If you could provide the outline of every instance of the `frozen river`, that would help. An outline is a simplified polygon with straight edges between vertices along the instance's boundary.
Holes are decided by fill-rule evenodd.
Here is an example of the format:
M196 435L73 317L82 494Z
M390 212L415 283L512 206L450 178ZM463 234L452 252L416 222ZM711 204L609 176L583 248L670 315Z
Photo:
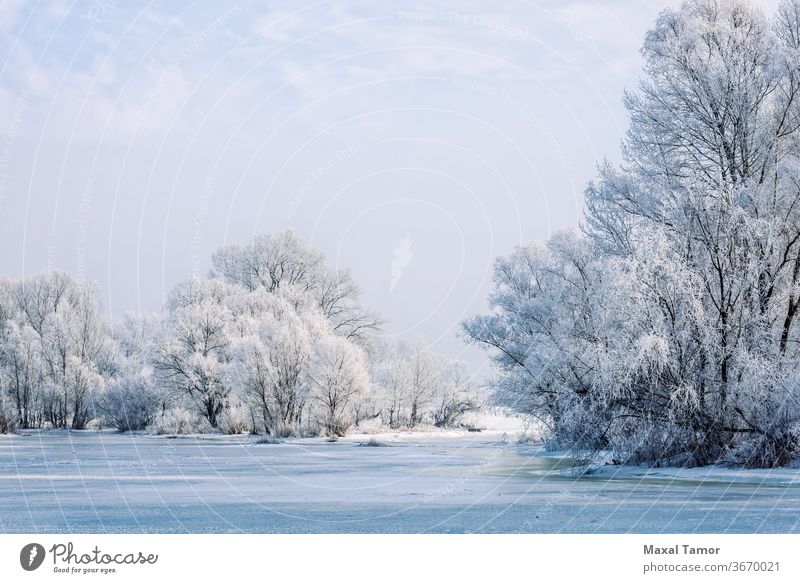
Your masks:
M570 463L544 455L540 447L503 443L498 434L404 434L381 436L389 447L362 447L368 437L351 437L332 444L322 439L297 440L275 445L256 445L251 438L218 436L170 438L113 433L52 431L0 437L0 532L193 532L319 533L520 532L544 533L641 532L800 532L800 471L784 469L771 471L608 469L595 475L576 477L564 469Z

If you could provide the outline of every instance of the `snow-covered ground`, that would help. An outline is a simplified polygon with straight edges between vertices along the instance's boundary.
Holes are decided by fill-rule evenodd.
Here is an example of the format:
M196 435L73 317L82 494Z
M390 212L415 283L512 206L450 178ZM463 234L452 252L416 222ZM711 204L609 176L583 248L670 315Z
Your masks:
M358 532L542 532L800 532L800 470L740 471L707 468L686 470L606 467L582 478L569 471L571 461L544 452L541 446L517 446L512 428L497 428L479 432L452 431L406 432L350 436L332 444L323 438L291 440L276 445L256 444L252 437L198 436L171 438L104 432L47 431L0 437L0 532ZM373 438L386 447L363 446Z

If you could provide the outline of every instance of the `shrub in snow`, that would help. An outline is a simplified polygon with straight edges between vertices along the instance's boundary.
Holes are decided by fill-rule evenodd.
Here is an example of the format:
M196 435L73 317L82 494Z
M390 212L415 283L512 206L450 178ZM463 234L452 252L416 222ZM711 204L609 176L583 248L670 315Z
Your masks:
M387 447L389 445L374 438L372 438L366 442L359 443L359 446L364 447Z
M109 425L121 431L141 430L145 429L153 422L159 405L159 401L150 377L139 375L125 377L112 381L102 394L97 398L96 403L104 421Z
M796 429L787 435L770 436L770 435L759 436L739 443L725 453L722 461L727 465L751 468L777 467L788 465L797 458L800 451L800 433Z
M219 429L223 432L231 435L249 433L252 431L252 419L250 410L243 403L234 403L226 408L220 416L219 425Z
M538 444L542 442L542 439L540 435L530 432L526 430L519 435L516 442L520 445L525 445Z
M300 435L299 430L293 426L285 425L280 425L275 430L274 435L280 438L284 438L297 437Z
M298 432L300 437L307 438L320 437L320 427L317 425L304 425L299 428Z
M158 435L202 434L205 433L210 433L214 431L207 419L201 416L194 410L189 410L179 407L169 409L157 415L151 427L151 431Z

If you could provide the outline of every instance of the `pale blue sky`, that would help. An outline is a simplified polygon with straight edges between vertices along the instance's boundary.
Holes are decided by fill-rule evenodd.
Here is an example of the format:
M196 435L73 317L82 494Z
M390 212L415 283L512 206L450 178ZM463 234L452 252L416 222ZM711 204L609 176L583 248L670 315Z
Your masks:
M621 101L623 89L636 85L641 39L667 1L349 2L136 3L116 1L27 3L0 1L0 255L0 273L18 276L56 267L97 282L104 306L115 316L128 309L158 310L169 287L191 273L206 274L212 249L256 234L292 228L325 251L331 262L350 267L364 289L366 303L389 317L388 334L406 339L425 335L439 351L469 360L478 373L484 361L455 338L458 321L485 308L493 259L523 242L546 239L553 231L578 225L584 187L602 157L616 158L626 123Z

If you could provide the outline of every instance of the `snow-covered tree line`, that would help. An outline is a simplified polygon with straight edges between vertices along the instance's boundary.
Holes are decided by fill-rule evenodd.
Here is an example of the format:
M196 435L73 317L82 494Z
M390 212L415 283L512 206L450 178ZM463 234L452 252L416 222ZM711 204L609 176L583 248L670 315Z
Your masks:
M720 461L750 466L783 465L800 454L800 322L800 18L800 0L784 0L769 20L756 6L739 0L695 0L662 12L643 44L644 80L623 99L631 118L619 165L601 164L598 177L586 190L586 212L581 234L559 233L543 245L524 247L497 261L490 313L464 322L466 338L488 349L497 368L496 395L499 402L539 418L557 444L579 448L612 450L619 461L664 464L705 464Z
M331 269L320 252L302 242L291 232L258 237L245 246L226 246L214 253L209 279L187 278L171 291L163 315L126 314L121 321L105 322L91 286L79 284L67 274L50 272L16 281L0 280L0 433L19 428L52 427L85 428L90 422L123 430L149 429L162 433L222 431L232 433L247 432L275 435L343 435L350 427L370 421L394 427L424 425L454 426L479 405L478 397L463 364L442 359L421 340L411 345L384 342L375 337L382 320L361 306L359 289L347 271Z

